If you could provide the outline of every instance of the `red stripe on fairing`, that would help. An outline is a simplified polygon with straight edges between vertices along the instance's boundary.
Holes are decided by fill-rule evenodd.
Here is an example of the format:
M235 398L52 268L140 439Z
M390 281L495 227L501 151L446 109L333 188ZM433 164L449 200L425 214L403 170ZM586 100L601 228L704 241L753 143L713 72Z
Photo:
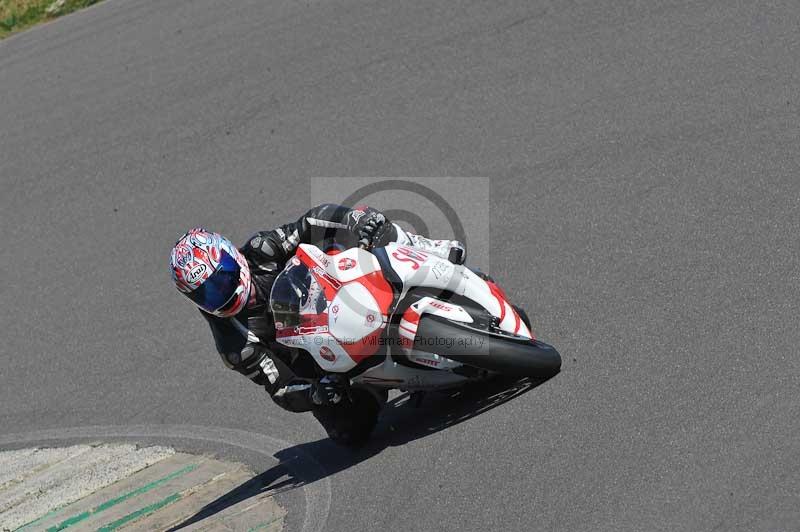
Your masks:
M329 324L329 317L327 313L313 314L299 314L300 322L300 326L304 327L325 326Z
M313 268L314 266L318 266L318 264L302 247L298 247L296 251L295 256L297 258L304 264L309 268Z
M308 268L323 290L325 297L328 302L332 301L341 286L339 282L328 274L323 267L318 264L317 261L302 248L298 248L295 256ZM322 276L316 269L323 270Z
M500 306L500 323L504 320L506 314L505 305L505 299L504 295L497 285L490 281L486 281L486 282L492 294L498 302Z
M329 315L325 313L320 314L303 314L299 315L299 319L300 323L296 326L276 330L276 338L282 338L306 335L311 334L318 335L320 327L327 327L329 324Z
M383 328L381 328L376 330L354 343L340 343L341 347L346 351L348 355L354 362L358 363L371 356L380 348L380 338L383 332Z
M394 299L394 295L390 285L383 275L381 271L375 271L357 278L347 283L359 283L370 293L377 303L384 322L380 327L358 341L347 344L341 344L350 357L357 363L375 354L381 347L380 339L385 329L385 321Z
M504 290L498 285L494 282L492 281L488 281L488 284L491 284L503 300L508 301L508 298Z
M366 288L375 299L378 304L381 314L386 318L394 300L394 295L391 286L385 278L382 272L378 270L362 276L352 281L360 284Z
M420 314L416 310L410 307L404 312L402 319L410 323L414 324L418 324L420 318Z
M416 335L416 329L413 330L409 328L402 326L404 325L399 325L399 328L404 330L415 335Z
M487 280L486 282L489 287L492 294L497 300L500 305L501 309L500 322L502 322L506 314L506 303L510 308L515 320L514 332L515 334L519 332L521 324L521 319L519 315L513 307L513 306L507 303L507 298L504 291L493 282ZM530 335L533 335L532 330Z
M394 295L391 286L385 278L382 272L378 270L361 276L346 283L345 284L358 283L365 287L377 303L384 322L393 303ZM326 299L330 304L344 284L335 277L329 273L310 255L300 247L295 256L308 267L323 289ZM358 363L376 353L381 347L380 337L385 329L385 323L380 327L358 341L350 343L338 342L352 360ZM325 322L317 325L328 325L326 313ZM284 336L293 336L298 333L294 332ZM309 326L304 321L300 326Z

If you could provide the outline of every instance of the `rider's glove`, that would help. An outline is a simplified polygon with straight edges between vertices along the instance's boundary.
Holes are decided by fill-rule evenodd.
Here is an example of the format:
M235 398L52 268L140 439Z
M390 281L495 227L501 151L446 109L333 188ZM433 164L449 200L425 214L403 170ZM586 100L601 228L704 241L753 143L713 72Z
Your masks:
M313 384L311 398L312 402L317 405L330 405L337 404L343 399L345 392L345 385L341 377L337 375L326 375Z
M379 241L384 232L387 221L384 215L380 212L369 207L358 206L351 210L348 216L348 227L351 232L359 238L359 245L369 248L375 243Z

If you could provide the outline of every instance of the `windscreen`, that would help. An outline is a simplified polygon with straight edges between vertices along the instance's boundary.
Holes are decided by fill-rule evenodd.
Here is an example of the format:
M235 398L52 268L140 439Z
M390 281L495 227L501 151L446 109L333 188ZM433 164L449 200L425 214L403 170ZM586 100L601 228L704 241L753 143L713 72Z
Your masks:
M274 317L276 329L281 329L297 326L300 322L300 316L307 314L320 314L325 312L327 304L321 287L307 266L296 260L292 260L276 279L273 285L270 296L270 304Z

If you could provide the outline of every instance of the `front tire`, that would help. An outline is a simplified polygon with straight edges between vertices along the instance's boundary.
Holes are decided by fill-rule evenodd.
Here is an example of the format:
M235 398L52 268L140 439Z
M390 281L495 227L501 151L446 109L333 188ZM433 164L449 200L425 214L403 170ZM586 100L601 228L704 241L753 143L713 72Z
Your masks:
M523 377L549 378L558 373L561 366L561 357L554 347L542 342L508 334L475 329L467 324L451 321L441 317L427 314L420 318L414 343L414 349L434 353L467 365L498 372L505 375Z

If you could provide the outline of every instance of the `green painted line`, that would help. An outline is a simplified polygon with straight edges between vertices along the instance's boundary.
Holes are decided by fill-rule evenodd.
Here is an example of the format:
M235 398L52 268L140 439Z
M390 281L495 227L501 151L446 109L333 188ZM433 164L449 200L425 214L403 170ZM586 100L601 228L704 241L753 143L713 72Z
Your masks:
M260 530L264 530L274 523L282 519L282 516L273 519L269 521L258 525L247 530L249 531L246 532L256 532Z
M159 501L131 513L113 522L103 526L98 529L98 532L110 532L129 522L148 515L182 498L181 493L173 493L173 494Z
M27 530L31 529L41 522L55 515L59 512L61 508L57 508L52 510L46 514L26 524L19 528L15 529L15 532L23 532Z
M54 526L47 529L47 532L59 532L96 514L112 507L131 498L145 493L171 480L187 473L197 468L199 464L191 464L183 468L134 490L112 499L108 500L89 510L75 515ZM16 531L18 532L32 527L43 520L51 516L59 510L57 509L25 525Z

